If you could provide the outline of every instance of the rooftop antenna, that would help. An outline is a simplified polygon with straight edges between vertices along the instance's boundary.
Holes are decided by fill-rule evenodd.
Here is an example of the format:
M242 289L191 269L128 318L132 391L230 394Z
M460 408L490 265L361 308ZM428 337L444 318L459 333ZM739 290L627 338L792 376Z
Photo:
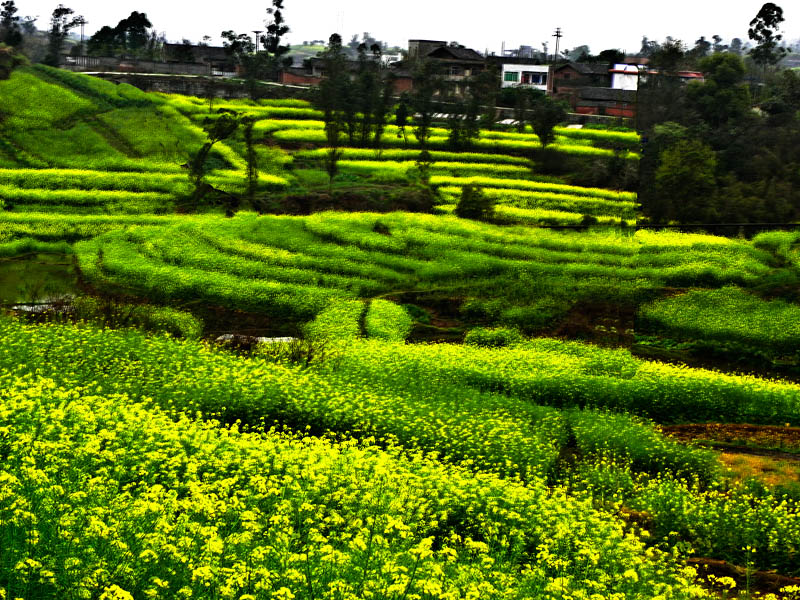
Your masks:
M558 61L559 53L559 46L560 40L563 36L561 28L557 27L555 32L552 37L556 37L556 41L554 57L554 63Z

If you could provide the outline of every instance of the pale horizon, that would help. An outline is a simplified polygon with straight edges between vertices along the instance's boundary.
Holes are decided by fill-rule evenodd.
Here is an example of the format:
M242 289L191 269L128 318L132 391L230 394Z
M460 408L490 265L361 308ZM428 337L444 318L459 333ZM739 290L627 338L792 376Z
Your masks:
M553 52L555 27L563 30L560 50L571 49L586 43L594 54L610 47L633 53L639 50L643 36L661 41L669 35L691 46L702 35L709 40L717 33L728 43L736 36L747 42L748 25L764 2L692 2L677 0L667 6L647 3L629 11L614 11L606 3L575 1L568 12L556 5L533 8L529 3L510 2L504 10L486 11L486 3L473 0L430 2L408 0L400 7L361 0L344 0L334 3L315 0L285 0L284 17L291 30L283 40L293 44L328 38L331 33L340 33L346 42L355 34L366 32L392 46L406 47L408 39L438 39L458 42L476 50L500 53L503 43L507 49L527 45L540 48L545 41ZM141 0L135 3L110 3L93 0L77 0L63 4L86 18L86 38L105 25L114 26L134 10L146 13L156 31L165 33L168 40L174 42L186 38L196 43L206 35L212 37L212 44L221 44L220 32L230 29L242 34L263 28L269 2L258 4L236 0L226 1L227 13L219 14L219 5L208 0L169 2ZM16 0L20 16L38 16L37 27L46 30L50 15L58 3L41 0ZM784 10L783 32L786 43L793 43L800 38L800 12L795 5L779 4Z

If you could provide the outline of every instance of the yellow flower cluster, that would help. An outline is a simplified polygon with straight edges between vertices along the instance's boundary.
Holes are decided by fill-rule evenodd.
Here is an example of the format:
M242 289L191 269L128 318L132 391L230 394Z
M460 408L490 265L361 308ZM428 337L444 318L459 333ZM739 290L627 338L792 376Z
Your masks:
M400 597L426 599L546 597L558 590L564 597L587 598L594 593L605 597L650 598L668 591L671 598L688 598L692 574L679 570L666 555L651 552L618 521L561 492L549 493L541 483L522 485L444 465L419 455L382 450L353 442L336 443L309 437L300 439L275 432L246 434L214 423L172 418L117 395L102 397L85 390L63 388L51 381L1 376L0 423L10 433L2 436L0 539L4 540L0 576L7 598L172 598L267 599Z

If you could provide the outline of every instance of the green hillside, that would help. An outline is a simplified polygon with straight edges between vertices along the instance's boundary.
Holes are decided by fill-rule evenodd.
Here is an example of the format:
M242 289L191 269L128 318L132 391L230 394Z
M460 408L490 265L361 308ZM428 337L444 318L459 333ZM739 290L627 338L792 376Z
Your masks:
M204 99L143 93L135 88L41 66L18 70L9 81L0 82L0 95L9 100L3 123L4 136L0 149L0 188L4 201L16 211L54 211L68 213L170 212L189 196L188 177L181 179L182 168L205 142L202 121L222 108L255 118L254 131L259 138L257 148L260 192L274 192L282 187L324 188L319 171L325 150L309 148L324 145L322 115L301 100L215 102L212 111ZM441 190L441 211L450 212L463 184L479 185L498 203L497 218L519 223L577 224L587 215L605 223L635 220L635 194L569 186L537 174L527 154L537 145L536 135L486 131L472 152L433 151L432 184ZM340 179L375 184L407 183L418 155L413 135L402 136L396 126L388 126L384 140L389 149L383 152L354 148L343 153ZM245 148L239 138L216 143L209 161L211 184L223 191L240 195L245 186ZM560 131L554 148L571 157L606 158L614 154L602 144L609 139L635 147L638 141L635 135L586 131L584 136L565 129ZM430 144L434 147L446 146L446 131L434 128ZM119 183L110 183L107 171L114 171ZM117 193L88 194L77 191L98 190Z

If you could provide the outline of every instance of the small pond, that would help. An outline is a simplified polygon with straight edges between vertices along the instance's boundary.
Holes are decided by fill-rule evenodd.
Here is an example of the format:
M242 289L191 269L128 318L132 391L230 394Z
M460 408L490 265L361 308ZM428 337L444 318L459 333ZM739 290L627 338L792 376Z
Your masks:
M19 257L0 258L0 304L7 307L20 303L45 303L51 300L79 294L78 273L72 256L60 254L31 254Z

